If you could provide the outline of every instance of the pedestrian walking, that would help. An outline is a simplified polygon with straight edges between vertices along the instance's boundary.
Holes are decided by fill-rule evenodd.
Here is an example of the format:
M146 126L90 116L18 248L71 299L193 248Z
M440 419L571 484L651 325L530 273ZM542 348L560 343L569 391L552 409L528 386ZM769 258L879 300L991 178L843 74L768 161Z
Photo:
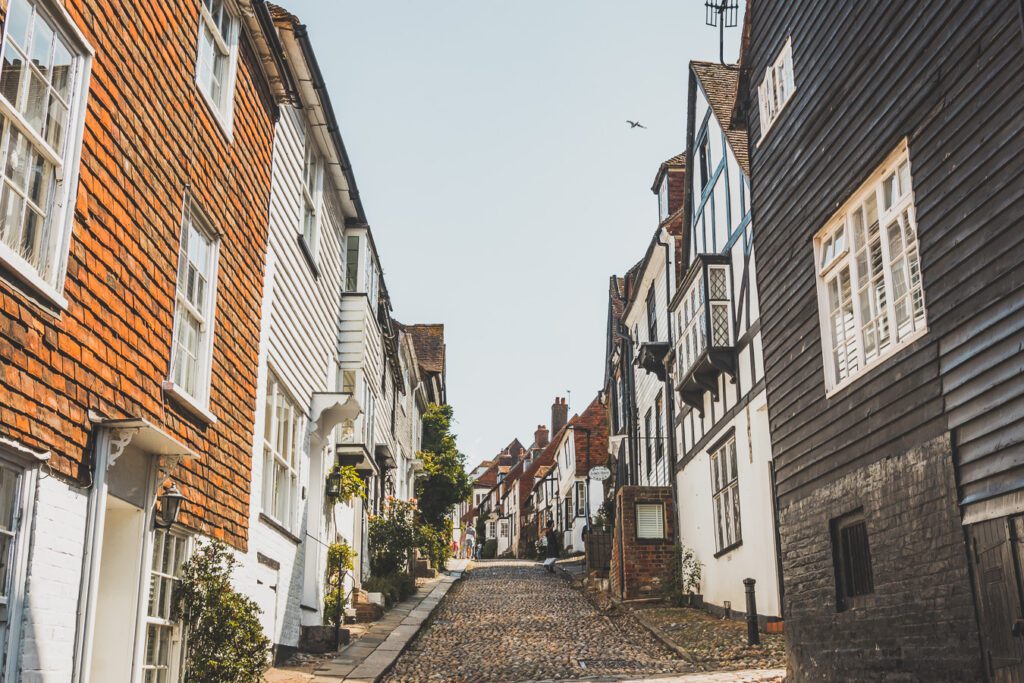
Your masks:
M550 573L554 573L554 566L555 562L559 556L561 548L560 540L553 527L553 521L549 520L546 525L545 538L545 559L543 564L546 570Z

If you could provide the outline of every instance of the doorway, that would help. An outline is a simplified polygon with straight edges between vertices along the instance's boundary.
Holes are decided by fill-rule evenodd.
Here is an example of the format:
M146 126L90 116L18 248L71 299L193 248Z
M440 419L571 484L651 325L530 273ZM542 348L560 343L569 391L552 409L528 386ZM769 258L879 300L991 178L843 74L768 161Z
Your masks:
M1024 562L1024 515L1016 515L970 525L968 530L974 573L975 590L977 598L984 663L989 680L993 683L1024 683L1024 576L1021 569Z

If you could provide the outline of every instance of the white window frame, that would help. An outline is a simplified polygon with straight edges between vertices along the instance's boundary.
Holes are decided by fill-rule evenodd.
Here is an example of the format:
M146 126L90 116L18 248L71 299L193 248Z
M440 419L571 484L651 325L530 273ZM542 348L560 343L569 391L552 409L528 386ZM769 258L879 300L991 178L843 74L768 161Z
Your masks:
M179 245L173 331L168 376L164 383L164 390L196 416L208 423L216 423L216 417L209 409L214 332L216 315L216 295L219 266L219 236L191 196L186 195L184 203L183 216ZM201 310L188 300L183 280L182 259L187 257L187 239L193 229L209 241L209 270L206 276L205 298ZM197 349L196 392L191 392L175 380L177 369L177 351L180 332L179 315L187 315L199 322L201 336Z
M831 397L928 332L927 311L922 279L911 166L907 141L903 140L818 233L813 241L826 396ZM861 212L868 202L875 202L878 221L877 246L882 272L876 273L870 245L854 243L855 232L866 218ZM836 283L841 315L846 320L840 330L833 329L830 299L832 283ZM899 298L904 301L909 318L897 325L896 274L903 278L906 290ZM894 255L891 248L894 235L899 238L899 253ZM849 283L849 300L844 296L843 275ZM881 333L887 331L887 347L882 349ZM901 227L897 234L890 231L895 225ZM887 200L887 190L892 193L892 200ZM863 226L869 237L870 226ZM871 245L877 244L875 239L868 239ZM863 311L866 302L870 310ZM842 356L842 367L837 359ZM843 339L837 339L841 330Z
M9 444L15 448L9 448L7 443L0 443L0 468L11 470L19 477L16 486L16 499L13 506L14 519L10 530L4 533L13 539L7 550L8 555L6 559L9 569L7 580L7 631L5 639L0 635L0 659L6 650L6 665L0 673L0 680L16 681L19 675L25 589L32 533L39 464L49 458L47 454L41 455L15 444Z
M722 445L710 452L711 485L713 504L713 528L717 552L722 553L742 543L741 507L739 499L736 442L734 435Z
M237 68L238 43L240 28L240 21L233 0L199 0L199 24L197 37L196 70L195 83L225 135L230 139L233 131L234 92ZM210 80L204 82L205 75L201 62L204 46L204 33L207 29L213 38L211 48L219 51L227 60L221 95L223 102L216 102L208 90L212 81L213 61L210 61ZM222 2L223 10L230 19L227 36L223 35L207 6L207 2Z
M290 533L297 527L296 516L300 506L299 486L307 421L307 417L299 403L285 388L278 376L271 369L268 373L267 387L264 399L264 424L262 440L262 489L260 497L261 512ZM290 438L291 444L281 443L291 448L290 453L283 453L279 446L281 425L276 418L279 406L285 408L288 413L285 420L292 432L284 438ZM281 468L289 481L288 490L281 492L277 490L277 473ZM286 514L279 514L274 503L278 496L283 496L280 508Z
M792 39L790 36L774 62L766 68L764 76L758 90L758 100L760 116L760 144L779 117L792 96L796 89L793 62Z
M586 481L577 481L575 484L575 507L576 517L586 517Z
M305 137L305 146L303 164L303 173L301 193L302 206L300 218L299 234L306 248L315 268L317 262L320 237L320 220L322 213L322 198L324 174L324 167L323 158L314 138L311 130L307 130Z
M183 625L180 620L173 620L168 616L154 615L150 614L153 597L160 601L166 593L164 586L169 582L172 587L168 605L173 598L173 586L181 579L181 566L192 553L192 538L178 528L172 529L156 529L152 531L149 561L145 568L147 582L146 601L142 606L143 634L141 654L139 665L139 680L145 680L146 671L167 671L167 682L181 681L185 635ZM155 665L146 663L145 659L147 654L151 627L158 631L169 631L169 645L166 665ZM174 563L169 574L154 566L158 550L167 546L159 543L161 536L183 542L181 546L182 557L175 557Z
M40 245L42 262L50 264L48 273L41 272L39 268L4 242L0 240L0 263L32 294L41 298L46 303L60 310L67 309L68 303L63 294L79 175L80 158L92 59L95 52L62 5L54 0L23 0L8 4L8 12L3 31L2 54L6 55L14 47L8 33L12 27L11 13L31 7L34 17L38 14L48 19L47 23L61 38L66 47L73 51L69 82L68 109L62 149L54 149L13 104L0 94L0 123L6 122L26 138L31 148L53 167L52 185L42 208L47 218L47 226L41 229L45 243ZM25 89L31 76L22 75L19 92ZM33 66L25 66L25 72L41 73ZM7 151L3 148L0 161L6 165ZM23 196L20 191L11 189L18 195Z
M659 209L659 222L665 221L669 216L669 173L666 171L660 184L658 193Z

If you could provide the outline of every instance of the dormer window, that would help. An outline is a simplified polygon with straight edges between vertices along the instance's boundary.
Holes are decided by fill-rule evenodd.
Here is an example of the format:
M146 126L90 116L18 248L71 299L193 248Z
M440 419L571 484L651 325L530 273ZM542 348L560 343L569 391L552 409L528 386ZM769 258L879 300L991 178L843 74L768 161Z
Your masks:
M663 177L660 185L658 194L659 204L659 222L668 218L669 214L669 174L666 172Z

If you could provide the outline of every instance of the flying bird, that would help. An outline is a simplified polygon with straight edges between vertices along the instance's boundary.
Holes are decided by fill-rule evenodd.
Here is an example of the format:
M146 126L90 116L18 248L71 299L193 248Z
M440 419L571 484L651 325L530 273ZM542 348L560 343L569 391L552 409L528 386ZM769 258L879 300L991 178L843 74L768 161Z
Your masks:
M646 129L647 127L637 121L627 120L626 122L630 125L631 129L640 128Z

